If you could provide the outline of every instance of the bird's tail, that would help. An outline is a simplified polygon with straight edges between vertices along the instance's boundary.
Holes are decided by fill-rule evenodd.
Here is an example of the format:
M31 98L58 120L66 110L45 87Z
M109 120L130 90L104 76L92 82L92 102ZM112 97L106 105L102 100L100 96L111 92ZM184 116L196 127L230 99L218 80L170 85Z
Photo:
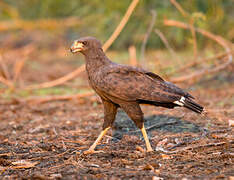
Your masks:
M184 101L184 107L185 107L197 113L200 113L200 115L203 111L203 107L192 100L188 98L187 97Z
M195 102L189 98L181 97L182 98L178 101L175 101L174 103L180 106L183 106L197 113L201 113L200 114L202 113L204 108L200 105Z

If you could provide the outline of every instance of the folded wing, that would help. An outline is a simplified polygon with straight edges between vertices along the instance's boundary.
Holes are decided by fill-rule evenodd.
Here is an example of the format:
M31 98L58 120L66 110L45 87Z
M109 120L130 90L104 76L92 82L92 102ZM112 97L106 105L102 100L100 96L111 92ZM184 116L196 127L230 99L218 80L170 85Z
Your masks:
M99 90L106 94L122 100L129 101L146 100L150 101L163 102L173 102L180 99L181 96L190 97L192 96L190 95L174 85L165 81L159 76L151 72L147 72L140 69L126 66L121 66L112 70L102 74L103 76L98 84Z

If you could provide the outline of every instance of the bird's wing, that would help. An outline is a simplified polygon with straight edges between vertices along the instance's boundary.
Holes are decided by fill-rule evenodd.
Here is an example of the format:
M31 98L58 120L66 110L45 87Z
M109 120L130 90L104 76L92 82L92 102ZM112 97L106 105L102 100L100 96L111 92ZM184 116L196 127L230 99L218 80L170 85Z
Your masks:
M179 100L182 96L186 95L186 93L174 85L165 81L159 76L151 72L148 72L141 69L127 66L119 66L114 68L110 68L108 71L102 73L103 75L97 84L97 88L100 92L105 94L105 96L117 98L121 100L128 101L145 100L149 101L166 102L173 102Z
M165 85L167 89L172 91L172 92L182 96L194 99L194 97L180 88L173 84L173 83L165 81L159 76L158 75L151 72L145 72L145 74L156 80L161 81L163 84L164 87Z

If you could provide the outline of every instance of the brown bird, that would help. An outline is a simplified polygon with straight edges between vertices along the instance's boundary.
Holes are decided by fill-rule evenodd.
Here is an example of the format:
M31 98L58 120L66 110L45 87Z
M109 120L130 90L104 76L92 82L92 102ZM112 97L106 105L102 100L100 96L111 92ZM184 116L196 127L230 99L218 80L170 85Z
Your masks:
M146 132L144 125L143 113L140 107L140 104L147 104L169 108L173 108L177 106L185 107L197 113L202 113L203 107L193 101L194 98L188 93L171 83L163 80L161 77L153 73L140 68L117 64L111 61L104 53L100 41L93 37L85 37L75 40L70 49L72 53L80 52L85 56L86 64L86 69L90 85L101 98L104 108L104 119L103 130L90 148L83 153L87 154L96 152L95 148L104 135L105 135L112 125L115 119L117 108L121 107L134 122L138 128L140 128L146 144L147 151L153 151Z

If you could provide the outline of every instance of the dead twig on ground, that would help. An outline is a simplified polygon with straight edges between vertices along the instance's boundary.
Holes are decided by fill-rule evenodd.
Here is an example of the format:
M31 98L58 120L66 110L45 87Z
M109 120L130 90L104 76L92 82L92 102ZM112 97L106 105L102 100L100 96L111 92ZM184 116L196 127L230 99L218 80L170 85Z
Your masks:
M74 71L62 77L55 80L39 84L35 85L32 85L25 88L25 89L29 90L40 89L44 88L48 88L63 84L64 83L74 78L79 74L85 70L85 65L82 65Z
M165 153L170 154L172 154L184 151L191 150L195 150L201 148L211 147L216 146L220 146L228 144L233 144L234 142L233 140L229 140L231 141L223 142L212 143L200 145L199 144L195 146L189 146L182 148L178 150L173 151L169 151L164 149L159 149Z
M82 65L74 71L62 77L52 81L46 82L41 84L33 85L26 87L25 89L31 90L44 88L48 88L63 84L68 81L77 77L80 73L85 71L85 66L84 64ZM103 50L106 51L118 36L128 21L132 13L139 1L140 0L133 0L129 7L128 8L124 16L119 24L111 36L106 42L103 46Z
M141 66L146 68L145 57L145 50L147 42L151 33L153 29L153 27L155 23L156 17L157 15L155 10L151 10L152 18L148 29L144 37L143 42L141 48L140 58L140 62Z
M197 71L189 75L181 76L182 77L171 78L171 81L174 82L182 82L188 80L193 80L206 74L209 74L217 72L224 69L225 68L232 62L232 57L231 50L228 45L227 41L222 38L221 36L215 35L209 32L199 28L194 28L195 31L200 33L208 38L213 40L215 41L223 47L228 55L228 60L224 63L212 68L205 68L199 71ZM164 20L164 25L169 26L173 26L185 29L190 29L190 25L187 24L179 21L171 20Z

